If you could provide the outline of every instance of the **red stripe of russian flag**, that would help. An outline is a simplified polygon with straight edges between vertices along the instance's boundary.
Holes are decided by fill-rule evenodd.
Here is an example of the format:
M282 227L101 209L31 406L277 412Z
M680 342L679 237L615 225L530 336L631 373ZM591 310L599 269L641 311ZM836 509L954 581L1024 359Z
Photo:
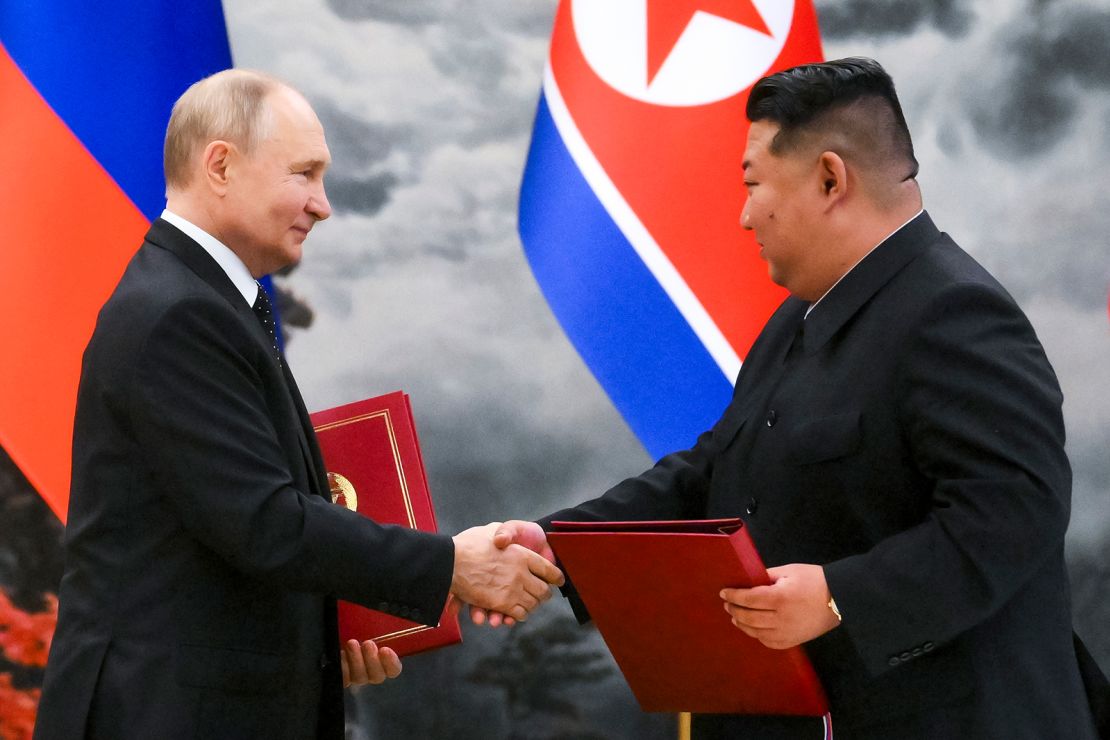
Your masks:
M6 233L0 251L0 346L4 354L0 372L0 443L59 517L65 521L69 486L72 425L81 356L93 328L96 313L111 291L148 227L148 221L33 87L4 48L0 44L0 102L0 159L6 170L0 202L0 221Z

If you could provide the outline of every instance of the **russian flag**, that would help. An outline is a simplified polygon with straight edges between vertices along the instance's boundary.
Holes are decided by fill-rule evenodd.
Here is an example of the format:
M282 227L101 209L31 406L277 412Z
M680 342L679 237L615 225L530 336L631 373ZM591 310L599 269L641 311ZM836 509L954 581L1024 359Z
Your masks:
M232 64L220 0L193 0L187 4L150 0L120 0L96 3L79 0L7 0L0 5L0 160L4 163L0 217L5 231L0 257L0 443L63 522L67 510L73 416L82 352L92 332L97 312L110 293L149 225L165 205L161 147L172 103L192 82Z
M519 230L535 278L566 333L645 448L654 458L687 447L715 422L729 401L742 358L786 292L771 283L753 238L738 224L744 201L742 158L748 129L744 109L751 85L767 73L823 58L812 0L562 0L556 14L549 57L520 195Z

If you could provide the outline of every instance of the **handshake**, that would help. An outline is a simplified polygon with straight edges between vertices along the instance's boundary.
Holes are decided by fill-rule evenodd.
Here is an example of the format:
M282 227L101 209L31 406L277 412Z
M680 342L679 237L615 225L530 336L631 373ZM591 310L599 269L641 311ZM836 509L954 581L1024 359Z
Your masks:
M554 565L555 558L542 529L533 522L512 521L504 523L497 522L465 530L454 536L455 554L448 609L456 615L463 604L469 605L471 619L476 624L487 623L494 628L503 623L508 626L527 619L528 614L551 596L551 585L560 586L564 583L563 573ZM380 683L398 676L402 669L400 659L391 648L377 646L371 639L361 643L352 639L341 647L341 666L344 686Z
M464 603L469 605L471 617L475 624L486 622L495 627L502 623L509 625L527 619L527 615L550 597L552 585L561 586L564 582L563 574L554 564L555 558L542 529L533 522L511 521L504 523L497 522L466 530L454 536L455 558L451 587L450 607L456 611Z
M469 605L471 620L476 624L488 623L492 627L522 621L551 595L550 585L563 586L564 576L554 564L555 558L544 531L536 523L516 520L468 529L454 536L455 558L448 608L456 614L463 604ZM835 608L822 565L795 563L767 569L770 584L744 588L723 588L719 593L724 610L734 627L770 648L783 649L799 646L839 626L841 617ZM400 660L388 647L378 651L372 642L363 643L361 656L358 643L352 639L342 659L346 683L379 683L400 673Z

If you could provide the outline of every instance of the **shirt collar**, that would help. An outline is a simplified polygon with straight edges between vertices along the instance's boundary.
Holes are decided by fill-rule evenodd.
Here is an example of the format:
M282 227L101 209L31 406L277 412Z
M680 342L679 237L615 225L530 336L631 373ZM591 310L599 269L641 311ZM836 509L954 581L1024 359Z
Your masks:
M924 212L923 207L909 219L881 240L875 245L865 254L847 271L816 301L808 306L804 318L808 318L810 313L832 290L868 256L876 249L905 227Z
M214 237L193 223L165 208L160 216L192 239L209 254L220 267L249 305L253 306L258 294L258 284L242 261L231 249Z

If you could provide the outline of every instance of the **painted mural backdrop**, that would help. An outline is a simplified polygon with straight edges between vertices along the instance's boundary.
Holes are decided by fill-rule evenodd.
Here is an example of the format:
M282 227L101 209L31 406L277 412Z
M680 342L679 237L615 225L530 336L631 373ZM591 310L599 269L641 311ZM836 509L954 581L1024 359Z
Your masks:
M301 266L276 280L285 307L290 359L310 408L323 408L401 387L411 393L441 528L448 531L495 519L536 516L595 494L652 463L629 423L568 339L533 274L517 231L517 209L559 3L554 0L227 0L222 7L234 64L271 71L303 89L321 115L336 164L327 182L336 215L315 229ZM999 278L1029 313L1061 380L1075 480L1074 509L1069 544L1077 626L1105 667L1110 665L1110 428L1108 295L1110 213L1104 193L1109 152L1110 11L1101 0L816 0L824 57L876 56L894 75L916 143L926 204L935 220ZM674 737L673 718L640 714L595 632L575 626L558 599L513 631L466 628L464 645L407 660L401 680L355 692L348 701L353 737ZM31 486L50 487L0 454L0 739L24 737L30 726L61 566L59 522ZM0 269L0 373L31 377L0 410L0 431L7 446L14 416L55 372L40 349L42 335L78 336L92 324L71 327L44 297L54 285L31 289ZM74 176L58 177L59 155L43 156L43 145L1 136L7 163L0 206L44 219L55 232L107 213L64 195ZM124 241L95 246L82 227L63 246L40 250L41 261L101 268L103 249L128 249ZM0 43L5 44L32 5L57 10L61 2L0 5ZM648 64L652 80L666 81L670 39L656 37ZM0 63L0 126L10 124L12 64ZM140 233L152 207L133 200L132 214L112 219ZM0 249L0 266L18 248L6 210L7 237ZM43 201L32 188L45 178L63 197ZM109 94L62 74L79 96ZM140 70L158 51L136 42ZM774 41L777 20L760 16ZM98 21L67 18L73 29ZM743 341L729 343L742 359Z

